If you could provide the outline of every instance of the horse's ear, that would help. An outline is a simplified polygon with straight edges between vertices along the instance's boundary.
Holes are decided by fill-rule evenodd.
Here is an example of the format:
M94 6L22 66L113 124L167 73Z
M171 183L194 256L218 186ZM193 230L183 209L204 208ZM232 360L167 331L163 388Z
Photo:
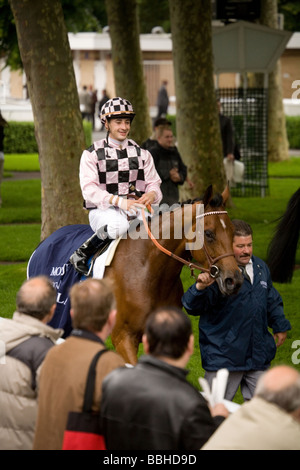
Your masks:
M222 194L222 197L224 205L226 204L227 200L228 200L230 195L229 185L227 182L227 185L224 190Z
M203 201L204 207L206 207L212 197L213 191L212 185L210 185L206 190L203 197Z

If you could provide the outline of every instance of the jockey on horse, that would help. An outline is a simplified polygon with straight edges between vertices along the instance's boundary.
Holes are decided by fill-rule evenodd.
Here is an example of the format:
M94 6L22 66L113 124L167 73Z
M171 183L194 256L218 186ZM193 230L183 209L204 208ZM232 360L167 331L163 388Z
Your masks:
M160 187L161 181L155 167L153 159L149 151L142 149L132 140L127 138L135 114L131 103L125 99L116 97L109 100L103 105L99 116L107 131L106 138L95 142L92 146L83 152L80 163L80 184L84 200L84 206L89 212L89 222L94 234L74 252L70 259L75 269L85 275L89 273L88 259L96 253L106 239L115 239L126 233L129 227L129 219L137 217L140 209L152 204L158 204L162 198Z

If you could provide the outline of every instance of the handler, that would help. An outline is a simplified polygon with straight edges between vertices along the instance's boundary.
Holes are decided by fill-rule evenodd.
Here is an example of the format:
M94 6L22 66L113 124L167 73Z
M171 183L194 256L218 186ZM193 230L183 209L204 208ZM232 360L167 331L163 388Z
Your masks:
M87 262L88 258L96 252L106 238L114 239L126 233L129 227L129 219L137 217L140 209L145 207L149 204L158 204L162 197L160 187L161 181L155 168L152 156L148 151L142 149L132 140L127 138L135 114L131 103L125 99L116 97L107 101L102 107L100 114L100 118L107 131L107 138L94 142L91 147L83 152L80 163L80 182L85 208L89 210L89 223L95 234L90 238L71 256L70 261L78 271L86 275L88 271Z
M246 270L243 284L237 295L233 295L226 297L221 293L213 279L206 273L201 273L196 281L183 296L182 303L189 315L199 316L199 339L202 362L206 378L211 385L218 369L225 368L229 370L229 376L225 399L232 400L240 384L243 397L246 401L252 398L259 376L268 368L276 353L276 348L283 344L291 327L290 322L285 318L282 299L280 295L273 285L268 267L264 261L252 255L252 230L249 224L240 220L233 220L234 229L233 250L237 263L242 271ZM272 327L273 335L267 329Z

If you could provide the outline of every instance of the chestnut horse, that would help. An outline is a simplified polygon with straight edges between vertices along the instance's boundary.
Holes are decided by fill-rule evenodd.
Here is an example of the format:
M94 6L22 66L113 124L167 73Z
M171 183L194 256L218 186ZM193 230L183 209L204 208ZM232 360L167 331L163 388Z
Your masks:
M136 237L130 236L120 240L112 262L105 269L104 277L112 279L117 303L117 319L111 337L115 349L129 363L136 364L138 349L142 336L146 319L150 312L159 307L166 306L175 306L182 307L181 300L183 288L180 276L183 266L188 265L191 270L195 269L207 271L215 278L221 292L225 295L230 295L238 291L242 283L243 279L232 251L233 231L232 225L225 209L225 204L230 194L227 187L222 194L212 195L212 187L209 187L202 200L182 205L171 211L155 215L139 226ZM196 237L202 222L202 238L193 244L192 236ZM39 272L28 269L29 276L48 273L43 270ZM38 252L36 264L41 263L41 257ZM68 262L63 270L68 267Z

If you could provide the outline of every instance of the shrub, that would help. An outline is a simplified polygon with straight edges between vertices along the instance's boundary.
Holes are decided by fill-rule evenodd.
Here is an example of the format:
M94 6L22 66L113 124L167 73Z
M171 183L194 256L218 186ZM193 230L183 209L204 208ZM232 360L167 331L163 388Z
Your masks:
M10 121L8 126L5 127L4 148L4 153L37 153L38 151L37 145L35 137L34 126L34 122L20 122Z
M32 122L20 122L10 121L8 126L5 127L4 148L4 153L10 154L27 153L38 153L38 148L35 136L34 123ZM90 146L92 142L92 124L84 120L83 123L86 147Z
M300 116L286 116L286 126L288 142L291 149L300 149ZM243 117L238 115L233 117L233 121L235 130L235 134L237 142L240 143L243 130ZM167 117L170 121L172 125L172 129L175 136L176 136L176 115L168 115ZM251 133L254 130L249 126L247 138L251 143Z
M289 147L292 149L300 149L300 116L286 116L286 126L288 139L289 143Z

